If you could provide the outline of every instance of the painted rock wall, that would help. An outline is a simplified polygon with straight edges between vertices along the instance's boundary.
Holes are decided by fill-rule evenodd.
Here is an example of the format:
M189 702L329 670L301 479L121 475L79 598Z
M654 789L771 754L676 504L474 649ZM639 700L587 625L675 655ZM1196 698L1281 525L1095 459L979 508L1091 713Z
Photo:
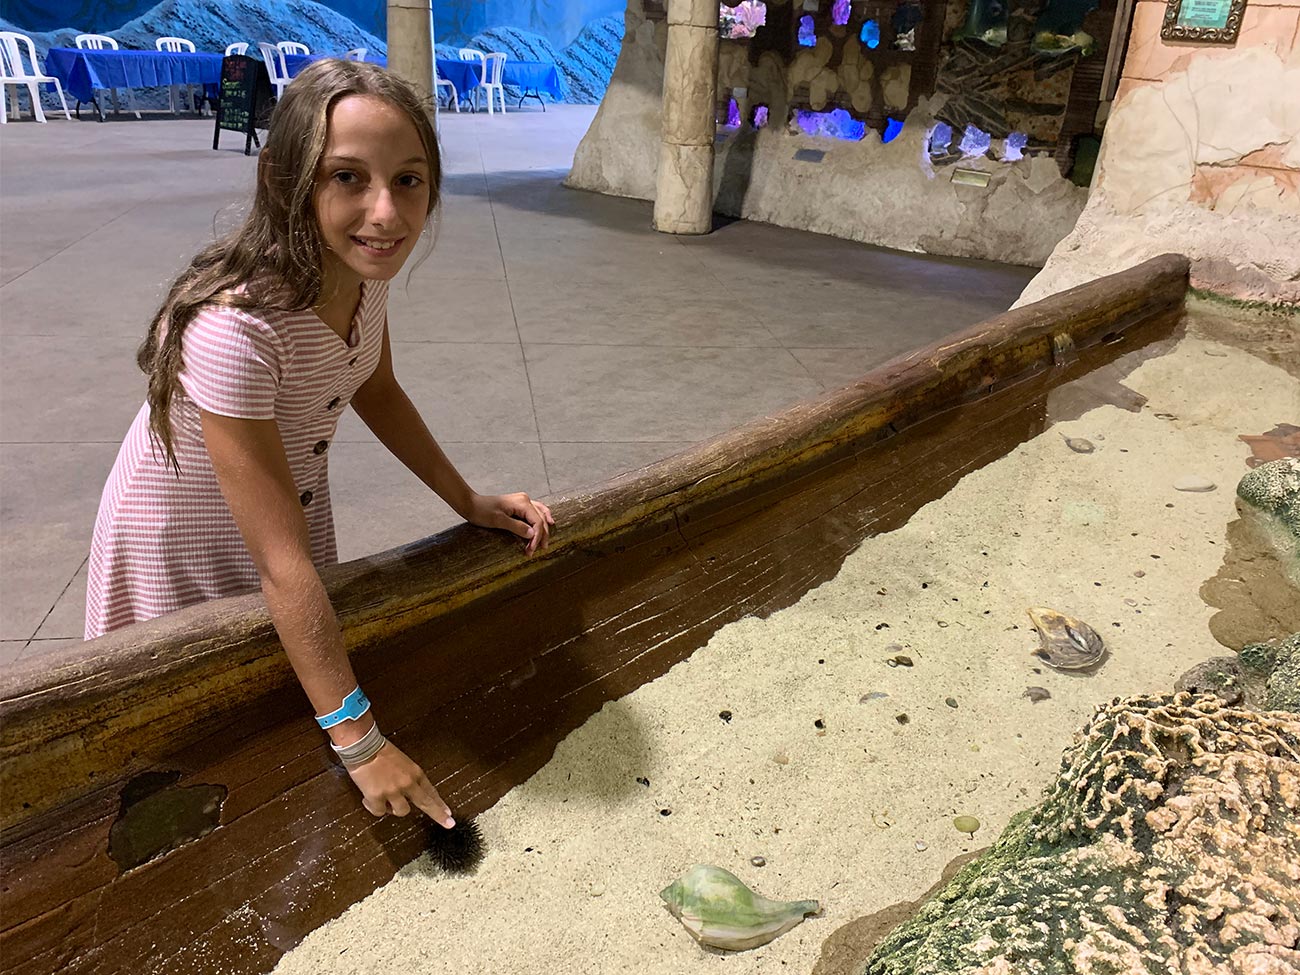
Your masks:
M1165 5L1159 0L1138 0L1121 86L1108 120L1092 196L1075 229L1061 243L1021 298L1023 304L1168 251L1184 252L1192 261L1192 285L1235 298L1273 303L1300 303L1300 43L1300 0L1276 0L1247 4L1240 37L1234 46L1165 43L1158 35Z
M722 46L718 88L745 89L740 117L747 118L750 105L767 105L770 125L757 129L749 125L720 129L714 172L717 212L911 251L1041 265L1084 207L1087 191L1062 178L1054 160L1041 156L1008 163L981 154L961 164L989 175L987 187L953 184L949 171L936 171L926 149L942 97L921 100L909 114L901 134L885 145L874 130L857 143L787 131L784 122L797 93L810 85L800 58L789 65L774 51L764 51L752 65L745 47L729 43ZM576 152L568 185L615 195L653 200L658 162L666 28L663 20L647 18L643 0L629 0L622 48L610 86L591 127Z
M345 16L324 5L308 0L227 0L219 3L191 3L180 0L163 0L141 15L106 33L128 49L152 50L159 36L180 36L193 40L199 50L222 52L229 43L247 41L256 53L256 42L294 40L307 44L314 52L341 54L349 48L365 46L369 57L386 57L386 45L379 37L363 30ZM84 28L67 26L46 32L35 32L0 20L0 29L21 31L31 37L40 55L51 46L75 47L75 37Z

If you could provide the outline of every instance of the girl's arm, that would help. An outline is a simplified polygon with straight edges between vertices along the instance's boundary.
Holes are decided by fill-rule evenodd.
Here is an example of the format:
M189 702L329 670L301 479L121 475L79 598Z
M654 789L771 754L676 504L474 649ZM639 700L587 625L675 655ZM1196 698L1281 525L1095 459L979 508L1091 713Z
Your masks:
M419 413L397 381L393 370L388 328L385 324L380 360L371 376L352 397L352 405L370 430L406 467L453 508L463 518L475 525L506 530L529 540L525 550L529 554L546 547L554 520L548 507L524 494L489 496L479 495L470 488L432 436Z
M318 716L334 711L357 684L346 653L339 624L322 581L312 561L308 529L276 423L272 420L235 419L201 410L203 436L222 491L259 574L268 609L292 667ZM363 793L365 807L377 817L389 812L405 816L413 804L446 827L452 824L450 811L420 768L389 742L374 758L348 771ZM375 722L372 712L358 719L345 721L327 730L335 745L356 743Z

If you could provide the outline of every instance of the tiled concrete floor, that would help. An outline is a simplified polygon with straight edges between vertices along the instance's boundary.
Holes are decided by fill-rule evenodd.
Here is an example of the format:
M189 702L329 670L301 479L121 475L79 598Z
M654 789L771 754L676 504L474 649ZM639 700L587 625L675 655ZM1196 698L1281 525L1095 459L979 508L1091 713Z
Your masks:
M560 184L594 109L560 106L499 116L444 115L445 207L436 249L391 291L390 317L397 374L450 455L476 489L548 495L599 481L848 381L878 362L1007 308L1033 273L1030 269L904 254L773 227L736 221L702 238L672 238L650 230L650 204L567 190ZM87 551L100 492L122 436L144 398L144 381L133 362L136 345L172 276L216 228L231 226L250 187L256 161L243 156L232 133L219 153L210 150L211 122L162 118L142 121L9 124L0 134L0 664L80 637ZM384 451L354 415L347 415L330 456L341 557L349 560L450 526L456 516Z

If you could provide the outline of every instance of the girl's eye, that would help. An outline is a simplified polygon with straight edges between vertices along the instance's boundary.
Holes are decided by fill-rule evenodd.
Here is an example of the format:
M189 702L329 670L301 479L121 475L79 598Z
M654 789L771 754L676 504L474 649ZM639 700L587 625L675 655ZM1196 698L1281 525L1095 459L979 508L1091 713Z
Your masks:
M332 178L338 182L346 185L355 184L358 180L356 174L350 171L338 171L333 174Z
M417 187L423 183L423 179L419 176L415 174L406 174L399 178L400 185L409 188Z

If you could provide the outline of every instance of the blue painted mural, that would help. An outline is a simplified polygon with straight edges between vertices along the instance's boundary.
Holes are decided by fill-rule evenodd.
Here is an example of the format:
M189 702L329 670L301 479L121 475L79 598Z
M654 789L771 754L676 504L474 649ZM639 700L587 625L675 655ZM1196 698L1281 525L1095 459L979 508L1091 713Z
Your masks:
M616 15L621 19L624 0L433 0L436 39L457 45L490 28L508 27L539 34L561 48L576 39L591 21ZM0 0L0 19L32 31L45 32L74 26L81 32L108 33L151 11L157 0ZM322 0L322 4L349 19L364 31L381 38L386 37L386 5L384 0ZM227 5L219 0L212 0L206 5L215 9Z
M386 57L383 0L245 0L0 0L0 30L16 30L30 35L40 53L52 46L73 47L76 33L103 33L115 38L123 48L152 49L157 36L173 35L192 39L200 50L220 51L234 41L262 41L297 40L319 53L339 53L354 47L366 47L372 57ZM565 102L599 104L612 74L623 36L623 0L434 0L435 30L439 55L455 58L458 46L505 53L512 58L554 63L561 73ZM598 11L619 11L601 17Z

